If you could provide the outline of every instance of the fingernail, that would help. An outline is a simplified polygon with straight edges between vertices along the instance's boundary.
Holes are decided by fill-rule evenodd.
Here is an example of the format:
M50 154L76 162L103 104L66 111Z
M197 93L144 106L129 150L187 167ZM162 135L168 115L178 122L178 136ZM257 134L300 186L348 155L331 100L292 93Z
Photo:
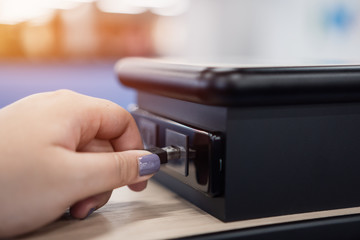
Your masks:
M88 218L96 209L97 208L91 208L86 216L87 217L82 218L84 219Z
M139 158L139 175L142 176L152 174L157 172L160 168L160 158L155 154L149 154L151 155L146 155Z

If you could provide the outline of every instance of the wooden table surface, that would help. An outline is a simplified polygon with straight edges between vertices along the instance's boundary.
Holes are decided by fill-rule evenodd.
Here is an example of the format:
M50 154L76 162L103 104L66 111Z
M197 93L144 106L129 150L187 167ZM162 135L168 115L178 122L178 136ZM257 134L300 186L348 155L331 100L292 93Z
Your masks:
M16 239L30 239L34 240L47 239L57 240L70 239L106 239L110 240L117 239L166 239L189 236L207 233L261 226L278 223L325 217L360 213L360 207L354 208L284 216L259 219L226 223L222 222L201 210L155 182L150 181L147 189L139 193L133 192L126 187L115 190L108 204L95 212L88 218L84 220L75 220L65 216L57 221L33 233L21 237Z

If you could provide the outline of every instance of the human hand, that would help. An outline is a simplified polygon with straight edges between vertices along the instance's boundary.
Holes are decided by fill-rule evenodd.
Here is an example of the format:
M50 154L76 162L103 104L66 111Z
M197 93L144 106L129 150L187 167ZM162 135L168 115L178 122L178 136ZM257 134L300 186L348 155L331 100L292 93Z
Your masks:
M139 172L145 169L139 169L138 159L146 155L145 159L153 161L155 165L149 172L157 172L159 164L159 159L145 151L130 149L142 149L142 142L134 120L128 112L110 101L89 97L65 90L33 95L16 102L0 110L0 204L1 208L0 217L0 237L11 236L31 231L44 225L58 218L70 207L70 211L73 217L81 219L107 202L113 189L127 185L135 191L143 190L146 186L146 181L151 175L140 176Z

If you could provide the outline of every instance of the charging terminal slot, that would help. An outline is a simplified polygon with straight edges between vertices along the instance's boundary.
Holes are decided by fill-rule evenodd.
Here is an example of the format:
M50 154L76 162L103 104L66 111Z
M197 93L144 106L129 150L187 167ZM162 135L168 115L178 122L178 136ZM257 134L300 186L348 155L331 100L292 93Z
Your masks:
M173 170L185 176L188 176L188 155L189 157L188 151L189 147L188 146L188 136L185 135L177 132L170 129L166 129L165 134L165 145L168 146L172 146L176 147L180 149L180 157L178 158L168 162L168 163L165 167Z
M144 142L144 146L148 148L154 147L159 149L165 153L170 160L163 164L160 171L176 179L211 196L216 196L222 193L223 189L223 164L224 160L223 147L223 138L221 133L215 132L209 132L191 127L162 117L148 112L141 109L137 109L131 112L138 125Z

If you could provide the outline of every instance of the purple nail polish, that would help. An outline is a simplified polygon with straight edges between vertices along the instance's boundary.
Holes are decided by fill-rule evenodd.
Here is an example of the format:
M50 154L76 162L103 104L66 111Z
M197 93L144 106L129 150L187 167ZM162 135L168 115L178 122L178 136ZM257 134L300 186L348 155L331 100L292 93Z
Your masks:
M88 213L83 219L83 220L89 217L96 209L97 208L91 208Z
M155 154L149 154L151 155L146 155L138 159L139 161L139 175L142 176L152 174L157 172L160 168L160 158Z

